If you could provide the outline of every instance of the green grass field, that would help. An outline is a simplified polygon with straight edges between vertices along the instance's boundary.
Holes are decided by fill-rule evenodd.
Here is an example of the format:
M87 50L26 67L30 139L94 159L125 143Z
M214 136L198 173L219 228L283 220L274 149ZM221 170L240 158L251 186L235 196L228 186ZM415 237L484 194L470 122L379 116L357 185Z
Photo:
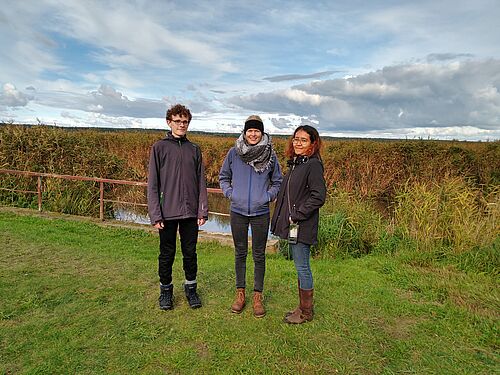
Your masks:
M190 310L180 288L183 278L180 250L174 266L175 309L166 313L158 309L157 236L140 230L104 228L91 223L20 215L0 211L0 371L5 374L29 373L34 374L158 373L177 374L243 373L256 374L491 374L500 372L499 333L500 291L495 276L460 272L451 266L416 267L396 257L373 255L348 260L312 260L316 289L315 319L307 324L292 326L282 323L283 314L297 304L294 264L278 255L268 256L265 289L265 301L268 313L264 319L253 318L250 305L240 316L229 313L234 291L233 257L231 248L212 243L199 243L199 292L205 306L196 310ZM249 258L247 280L251 286L252 264Z

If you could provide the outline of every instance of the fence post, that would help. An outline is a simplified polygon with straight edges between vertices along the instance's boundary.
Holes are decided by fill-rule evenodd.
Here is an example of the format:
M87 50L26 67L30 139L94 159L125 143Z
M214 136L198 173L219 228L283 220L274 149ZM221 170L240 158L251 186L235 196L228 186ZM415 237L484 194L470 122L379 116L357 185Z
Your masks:
M42 176L38 176L37 190L38 198L38 211L41 212L42 210Z
M103 221L104 221L104 200L103 202L104 196L104 182L101 181L100 184L100 220Z

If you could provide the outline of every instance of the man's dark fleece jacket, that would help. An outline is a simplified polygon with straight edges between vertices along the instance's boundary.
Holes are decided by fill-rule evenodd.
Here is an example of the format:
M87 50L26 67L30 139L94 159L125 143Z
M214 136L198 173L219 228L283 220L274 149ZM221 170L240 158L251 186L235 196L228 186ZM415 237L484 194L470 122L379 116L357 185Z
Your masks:
M165 220L176 220L188 218L208 218L208 205L205 175L201 151L197 145L189 141L186 137L176 138L169 131L164 139L156 142L152 147L150 155L148 182L148 206L149 216L152 224Z

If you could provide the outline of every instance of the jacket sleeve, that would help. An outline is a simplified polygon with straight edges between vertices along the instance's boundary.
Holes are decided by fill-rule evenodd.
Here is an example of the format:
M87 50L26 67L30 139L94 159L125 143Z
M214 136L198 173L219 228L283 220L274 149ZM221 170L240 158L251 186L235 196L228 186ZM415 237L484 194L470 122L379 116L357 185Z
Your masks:
M225 158L219 174L219 183L225 197L230 198L233 190L231 183L232 181L232 148L228 153Z
M299 221L306 220L318 209L325 203L326 195L326 185L323 174L323 164L318 160L310 164L312 165L306 181L310 194L305 200L297 205L295 211L290 214L293 221Z
M155 145L151 148L148 172L147 201L148 201L148 211L151 223L154 224L163 219L162 216L160 204L160 197L161 189L159 177L159 165L157 151Z
M276 154L275 155L274 151L272 156L274 160L273 168L272 173L270 179L270 183L268 191L270 202L274 201L276 198L283 180L283 176L281 170Z
M198 174L199 187L199 191L198 204L199 202L198 211L198 218L203 218L208 219L208 198L207 193L206 182L205 171L202 158L202 154L200 148L197 148L197 152L199 153Z

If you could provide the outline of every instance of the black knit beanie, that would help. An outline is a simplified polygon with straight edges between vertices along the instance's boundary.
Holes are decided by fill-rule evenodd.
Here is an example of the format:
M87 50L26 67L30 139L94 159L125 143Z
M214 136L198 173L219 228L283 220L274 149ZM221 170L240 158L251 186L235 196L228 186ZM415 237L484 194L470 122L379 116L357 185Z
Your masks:
M245 132L249 129L255 129L260 130L263 134L264 132L264 125L262 120L259 116L255 115L251 115L253 116L249 116L245 122L244 131Z

